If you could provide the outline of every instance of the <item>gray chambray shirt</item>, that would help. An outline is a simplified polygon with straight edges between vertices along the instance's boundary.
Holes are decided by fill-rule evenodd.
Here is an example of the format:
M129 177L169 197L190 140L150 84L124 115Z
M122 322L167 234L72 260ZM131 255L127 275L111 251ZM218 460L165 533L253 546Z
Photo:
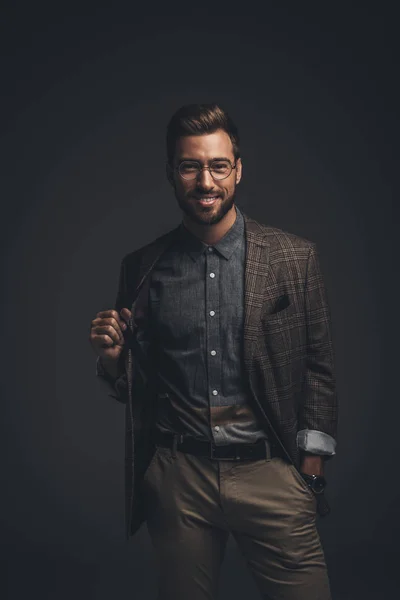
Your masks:
M235 204L237 216L234 224L217 244L210 247L195 236L181 223L177 241L162 255L151 274L147 325L137 337L145 353L151 343L158 376L157 380L158 392L156 426L159 430L186 434L221 445L232 443L251 443L268 436L261 426L248 402L242 354L242 344L244 321L244 283L245 243L244 220L240 210Z

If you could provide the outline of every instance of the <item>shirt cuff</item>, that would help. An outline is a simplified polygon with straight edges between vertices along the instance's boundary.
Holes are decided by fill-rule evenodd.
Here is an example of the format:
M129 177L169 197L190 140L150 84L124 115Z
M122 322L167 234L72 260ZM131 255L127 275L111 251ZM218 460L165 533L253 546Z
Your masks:
M100 357L97 357L96 364L96 375L103 385L109 396L117 400L122 401L122 394L127 386L126 381L126 377L123 375L116 379L113 379L105 370L102 364L101 365Z
M331 455L335 455L336 442L334 438L323 432L316 430L303 429L297 433L297 444L300 449L314 454Z

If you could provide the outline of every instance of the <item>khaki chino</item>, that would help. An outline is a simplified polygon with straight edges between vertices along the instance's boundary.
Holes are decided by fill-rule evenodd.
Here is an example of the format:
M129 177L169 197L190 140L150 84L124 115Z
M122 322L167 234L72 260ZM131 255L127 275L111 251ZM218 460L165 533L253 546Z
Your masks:
M324 555L316 525L316 499L294 466L279 457L247 461L227 461L213 460L158 446L143 479L143 496L146 504L147 526L155 552L158 574L158 600L216 600L220 568L229 534L233 535L256 582L262 598L270 600L330 600L329 582Z

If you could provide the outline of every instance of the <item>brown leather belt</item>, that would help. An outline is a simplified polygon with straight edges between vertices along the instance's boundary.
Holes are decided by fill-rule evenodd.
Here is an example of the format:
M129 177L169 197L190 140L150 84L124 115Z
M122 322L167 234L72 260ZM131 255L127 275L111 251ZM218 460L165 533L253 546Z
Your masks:
M280 448L273 444L268 440L262 439L253 444L240 443L217 446L211 442L204 441L188 436L180 434L165 433L155 430L153 439L156 445L170 448L174 448L179 451L216 460L228 460L232 461L251 460L255 460L265 458L272 458L278 456L285 458Z

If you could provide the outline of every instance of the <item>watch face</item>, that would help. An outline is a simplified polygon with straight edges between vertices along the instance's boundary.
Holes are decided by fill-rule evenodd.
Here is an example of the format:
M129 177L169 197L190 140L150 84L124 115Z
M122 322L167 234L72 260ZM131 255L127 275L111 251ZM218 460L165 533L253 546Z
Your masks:
M315 478L312 484L312 486L314 489L316 493L320 493L324 490L325 484L325 479L322 477L318 477L316 478Z
M326 485L326 481L324 477L322 476L318 476L314 475L312 476L304 474L302 474L306 482L309 486L309 487L313 489L315 493L322 493Z
M316 494L319 494L324 491L324 490L326 483L325 478L317 475L317 476L313 478L311 485Z

